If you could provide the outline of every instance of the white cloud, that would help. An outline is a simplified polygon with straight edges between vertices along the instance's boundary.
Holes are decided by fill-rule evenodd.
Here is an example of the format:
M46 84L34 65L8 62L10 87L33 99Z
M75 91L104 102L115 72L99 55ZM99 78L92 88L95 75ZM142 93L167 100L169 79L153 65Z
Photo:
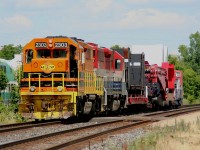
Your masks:
M101 20L93 22L86 21L82 23L82 27L86 29L94 30L101 30L99 31L108 30L118 30L143 29L170 29L177 29L184 30L188 27L190 27L195 24L199 25L199 23L198 19L192 16L183 15L179 13L162 11L157 9L152 9L148 8L150 9L145 9L131 10L125 13L120 12L123 14L116 16L118 17L114 16L112 18L102 21Z
M8 18L4 19L6 20L4 21L10 25L23 26L21 27L29 28L31 25L31 20L28 18L24 16L20 15L15 15L15 16Z
M150 9L144 9L132 10L118 17L116 17L110 20L101 22L94 22L90 24L90 29L95 30L104 30L117 29L121 30L138 29L178 29L183 30L189 27L194 26L194 24L199 24L199 21L193 17L180 14L181 13L169 12L161 11L157 9L152 9L148 8ZM84 28L87 28L88 24L83 24L81 25L86 27Z
M25 16L19 15L14 15L16 16L12 16L8 18L4 18L0 20L0 22L1 22L5 23L2 25L4 26L8 29L10 29L10 31L13 30L25 29L29 29L32 25L32 23L30 19Z
M56 6L60 6L58 5L62 6L63 2L66 2L63 0L15 0L16 6L19 7L35 8L44 8Z
M99 12L103 11L107 9L113 5L113 0L82 0L82 2L86 7L88 9L93 11L94 12Z
M188 24L193 18L181 15L181 14L169 12L165 12L155 9L141 9L137 10L134 10L130 11L124 15L122 19L119 21L120 26L126 28L141 28L145 27L166 28L173 28L182 27Z
M163 2L161 1L168 3L180 3L178 4L183 3L191 3L197 1L195 0L156 0L159 2Z
M141 3L147 3L151 1L147 0L127 0L127 2L132 3L138 4Z
M156 3L154 2L159 3L164 3L162 2L167 3L179 3L177 4L191 3L196 1L198 0L125 0L129 3L137 4L150 3Z

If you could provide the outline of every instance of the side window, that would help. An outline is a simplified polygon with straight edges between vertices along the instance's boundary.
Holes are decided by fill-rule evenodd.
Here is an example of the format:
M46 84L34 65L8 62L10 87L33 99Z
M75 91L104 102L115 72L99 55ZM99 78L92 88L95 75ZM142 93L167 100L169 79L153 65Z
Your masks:
M41 50L38 50L37 52L37 56L38 58L42 58L42 54L43 55Z
M33 57L33 50L32 49L28 49L27 51L26 49L26 63L30 63L32 61Z
M53 55L54 58L56 58L60 57L60 54L58 50L54 50Z
M67 52L64 50L54 50L53 53L53 58L66 58Z
M115 59L115 68L116 70L120 70L121 60L119 59Z
M60 53L62 58L66 58L67 56L67 51L63 50L62 49L61 53Z

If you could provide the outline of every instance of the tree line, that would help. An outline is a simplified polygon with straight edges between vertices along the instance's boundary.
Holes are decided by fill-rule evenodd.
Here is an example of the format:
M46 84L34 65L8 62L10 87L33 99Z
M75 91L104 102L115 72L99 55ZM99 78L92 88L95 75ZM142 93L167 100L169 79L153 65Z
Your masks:
M169 62L175 65L175 68L178 70L182 70L183 72L183 82L184 94L184 98L185 98L191 103L195 100L200 100L200 34L197 30L197 32L190 35L189 37L190 43L187 47L187 45L180 45L178 48L179 55L169 55Z

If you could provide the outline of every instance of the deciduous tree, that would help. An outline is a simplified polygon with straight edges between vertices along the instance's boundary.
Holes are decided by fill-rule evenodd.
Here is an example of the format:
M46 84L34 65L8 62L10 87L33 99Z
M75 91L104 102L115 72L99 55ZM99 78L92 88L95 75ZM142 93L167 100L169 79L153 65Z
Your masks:
M8 80L4 72L0 69L0 91L5 89L7 85L8 81ZM1 96L1 91L0 94Z
M13 59L15 54L20 54L22 50L22 46L21 45L15 46L12 44L8 44L10 45L4 45L1 51L0 52L0 58L7 59L5 60L9 60Z

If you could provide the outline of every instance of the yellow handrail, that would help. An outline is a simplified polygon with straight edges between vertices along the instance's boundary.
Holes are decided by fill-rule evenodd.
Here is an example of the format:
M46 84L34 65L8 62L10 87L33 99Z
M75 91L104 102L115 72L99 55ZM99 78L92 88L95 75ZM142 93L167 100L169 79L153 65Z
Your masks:
M30 90L31 82L31 75L34 74L38 74L39 78L38 83L39 81L39 86L38 84L39 88L39 93L40 91L41 83L40 85L41 82L40 81L41 73L28 73L29 83L29 88Z
M52 73L52 91L53 93L54 83L54 75L57 74L61 74L62 76L62 87L64 90L64 73Z

